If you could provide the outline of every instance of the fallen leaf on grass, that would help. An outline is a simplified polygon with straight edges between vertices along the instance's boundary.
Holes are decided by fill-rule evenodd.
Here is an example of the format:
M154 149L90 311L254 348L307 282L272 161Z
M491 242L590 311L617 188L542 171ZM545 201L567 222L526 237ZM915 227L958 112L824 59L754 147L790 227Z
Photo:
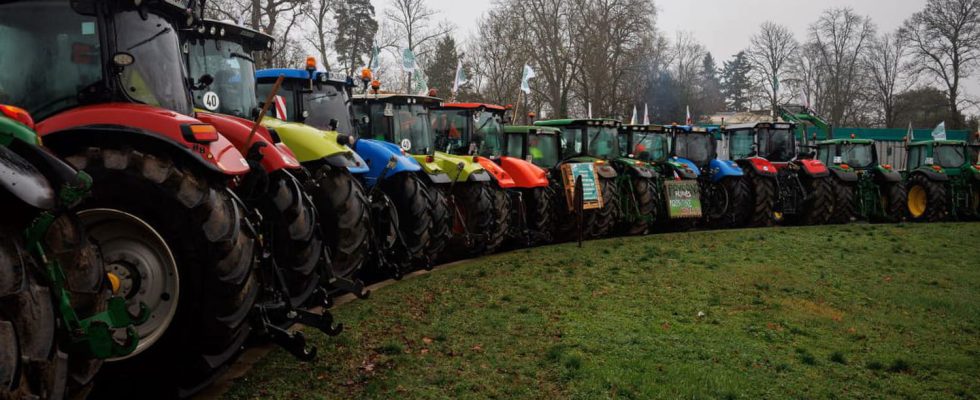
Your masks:
M471 349L475 351L482 351L482 346L478 344L478 345L473 346Z
M429 353L429 349L424 348L420 350L420 354L423 355L425 355Z
M423 337L422 339L423 343L427 344L431 344L433 341L433 339L427 337Z

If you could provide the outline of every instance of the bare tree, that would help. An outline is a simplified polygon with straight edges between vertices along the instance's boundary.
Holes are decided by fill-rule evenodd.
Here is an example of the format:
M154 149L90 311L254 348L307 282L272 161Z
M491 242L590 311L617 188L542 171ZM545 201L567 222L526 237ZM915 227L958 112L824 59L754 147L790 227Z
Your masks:
M908 77L902 67L902 63L907 51L906 43L894 34L884 34L871 41L866 50L863 59L863 65L870 84L870 95L880 114L880 123L885 127L897 127L899 122L895 119L897 114L896 105L897 95L909 89L915 84L915 80Z
M292 32L300 30L299 23L309 0L218 0L206 2L207 14L214 17L231 19L237 21L241 20L243 16L249 16L249 26L253 29L272 35L278 39L272 50L258 55L256 63L259 68L278 66L296 66L291 62L295 61L297 49L302 47L291 37Z
M949 113L947 124L952 128L961 128L964 124L959 108L964 101L961 91L961 82L973 73L980 59L980 0L928 0L925 9L916 13L904 23L900 31L901 38L909 42L912 59L909 64L914 71L930 77L941 83L946 91Z
M825 69L826 85L824 95L820 100L822 113L833 124L838 125L855 122L860 106L865 87L862 74L862 56L868 43L874 39L876 29L869 18L859 16L851 8L838 8L824 11L815 23L810 26L810 41L820 57L820 66Z
M466 57L472 68L472 76L479 100L492 103L505 103L516 100L522 73L523 63L529 58L522 43L526 43L526 31L518 19L510 17L510 8L505 4L501 4L487 12L480 20L477 35L469 41Z
M326 70L331 70L328 57L331 48L330 43L330 37L334 35L335 31L332 22L331 14L334 4L334 0L312 0L309 6L304 10L304 14L313 25L313 30L312 34L304 35L306 42L319 52L320 60Z
M535 68L537 75L532 89L549 108L553 117L561 118L569 115L572 88L580 63L581 54L575 47L572 36L575 20L572 16L573 11L571 2L560 0L531 0L521 1L511 0L511 15L520 21L528 36L527 46L535 46L527 54L528 60Z
M770 105L774 113L781 100L780 81L790 77L792 61L797 55L799 44L787 27L771 22L765 22L759 32L751 38L751 44L747 52L748 58L754 66L754 73L758 81L759 86Z

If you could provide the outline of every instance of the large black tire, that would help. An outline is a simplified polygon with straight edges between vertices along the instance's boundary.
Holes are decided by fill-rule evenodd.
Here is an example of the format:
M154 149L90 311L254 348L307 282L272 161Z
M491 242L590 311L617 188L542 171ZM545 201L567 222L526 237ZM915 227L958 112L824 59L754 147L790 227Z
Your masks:
M601 187L604 205L601 209L593 212L598 214L595 221L595 229L591 231L591 238L600 238L605 237L613 233L621 214L619 197L620 191L615 179L600 178L599 182Z
M484 255L491 251L491 237L496 234L492 232L496 227L495 219L497 215L494 205L494 195L489 184L476 182L456 183L455 190L455 207L459 209L460 213L464 219L465 226L470 234L475 235L467 246L464 246L463 251L467 255L473 257ZM454 236L461 237L467 233L454 228Z
M303 191L300 183L289 172L281 171L274 174L270 183L268 202L262 209L271 230L274 248L273 253L276 263L282 272L285 285L289 293L291 307L299 307L307 301L319 285L322 274L328 269L329 257L325 253L322 239L317 222L317 214L311 198Z
M492 253L498 250L503 244L510 234L512 226L511 218L513 205L507 190L500 187L495 184L490 184L489 189L493 195L494 226L487 234L487 252Z
M430 239L425 251L431 261L434 262L444 256L446 247L452 238L455 217L450 207L449 200L443 190L448 188L448 185L429 184L426 188L429 195L432 221L430 232Z
M908 190L907 195L907 207L911 220L917 222L937 222L945 219L948 213L947 190L944 183L930 180L923 174L917 173L912 175L907 185Z
M829 178L833 196L831 216L829 220L830 224L846 224L852 222L857 216L855 196L856 192L856 185L845 182L838 178L832 176Z
M554 230L554 242L576 241L578 239L577 226L577 220L573 210L569 209L565 189L561 180L553 178L549 180L549 191L553 194L552 199L553 216L555 217ZM582 238L587 239L593 236L592 233L596 226L596 221L599 213L593 210L586 210L583 215L582 230Z
M804 188L807 195L800 214L796 220L803 225L821 225L826 224L829 220L833 209L832 204L834 200L832 190L830 177L822 177L818 178L803 178Z
M717 225L722 228L739 228L748 226L753 216L750 213L751 197L749 185L744 177L727 177L720 182L721 187L725 191L727 199L727 207L724 215Z
M369 256L370 250L370 205L363 188L348 170L323 164L312 170L312 181L306 189L312 197L320 218L321 229L330 252L331 260L331 275L338 278L353 279L363 267Z
M881 197L882 208L885 214L881 219L884 222L902 222L908 218L907 193L904 182L897 182L893 183L886 183L878 185L881 192Z
M165 155L125 148L91 148L80 151L66 158L73 166L90 174L95 182L91 196L79 206L86 224L97 223L85 215L85 209L99 214L100 209L116 210L140 219L163 240L176 265L179 282L175 293L168 292L158 299L163 303L177 301L172 320L160 326L160 340L125 359L105 364L98 377L94 398L133 398L152 394L163 397L189 396L203 388L234 359L250 331L247 316L255 302L260 288L254 270L254 239L246 235L239 207L227 193L223 182L211 182L189 166L182 165ZM103 247L107 270L131 262L124 253L107 252L105 234L92 228L91 234Z
M422 183L417 175L413 173L400 173L383 181L380 188L392 201L397 211L398 217L398 227L404 248L399 251L408 263L418 262L425 263L427 258L426 249L431 246L431 240L430 231L433 226L432 210L433 202L429 189ZM396 244L396 249L402 246Z
M536 238L532 241L532 245L544 245L553 242L555 218L553 208L553 200L554 192L550 185L547 187L533 188L528 191L530 195L525 197L526 201L527 219L528 228Z
M633 190L622 193L622 196L630 196L633 210L621 210L623 225L623 232L628 235L643 235L651 231L656 217L656 199L655 182L651 179L638 176L630 176L629 179ZM626 216L633 214L633 221L628 221ZM625 208L625 204L621 204Z
M65 396L65 389L68 372L68 357L58 350L56 316L50 290L39 278L40 270L31 256L27 253L19 234L20 230L3 227L0 231L0 399L54 398L59 399Z
M774 207L777 195L776 190L776 182L775 178L761 175L750 168L745 169L745 178L747 182L749 191L749 200L746 202L744 214L750 215L746 224L751 227L766 227L773 226L776 221L774 217Z

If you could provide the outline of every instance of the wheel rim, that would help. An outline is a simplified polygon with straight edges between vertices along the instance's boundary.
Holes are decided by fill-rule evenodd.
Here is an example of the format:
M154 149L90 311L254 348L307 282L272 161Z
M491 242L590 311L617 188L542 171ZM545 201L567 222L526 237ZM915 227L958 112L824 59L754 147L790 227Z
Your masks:
M140 338L138 346L134 352L126 356L111 360L120 360L135 356L151 347L160 339L171 323L176 313L179 297L179 276L176 262L170 248L159 234L147 223L134 215L115 209L93 209L80 212L80 216L91 236L101 245L106 271L115 275L120 281L119 294L125 298L131 313L137 313L141 302L146 304L149 314L148 319L136 328Z
M782 212L778 211L774 211L772 215L773 215L774 220L777 222L782 222L784 218L784 214Z
M908 193L908 208L911 215L916 218L920 217L924 215L928 204L926 191L922 186L916 185L911 188Z

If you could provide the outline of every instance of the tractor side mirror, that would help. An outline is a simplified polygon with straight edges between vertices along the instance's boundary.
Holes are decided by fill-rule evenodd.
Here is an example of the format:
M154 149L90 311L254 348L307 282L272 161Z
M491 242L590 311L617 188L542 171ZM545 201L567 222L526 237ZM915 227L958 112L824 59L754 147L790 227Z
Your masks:
M339 124L338 120L331 118L328 124L330 128L330 130L335 131L337 130Z
M208 87L214 83L214 77L209 74L205 74L200 77L194 85L193 90L201 90Z

